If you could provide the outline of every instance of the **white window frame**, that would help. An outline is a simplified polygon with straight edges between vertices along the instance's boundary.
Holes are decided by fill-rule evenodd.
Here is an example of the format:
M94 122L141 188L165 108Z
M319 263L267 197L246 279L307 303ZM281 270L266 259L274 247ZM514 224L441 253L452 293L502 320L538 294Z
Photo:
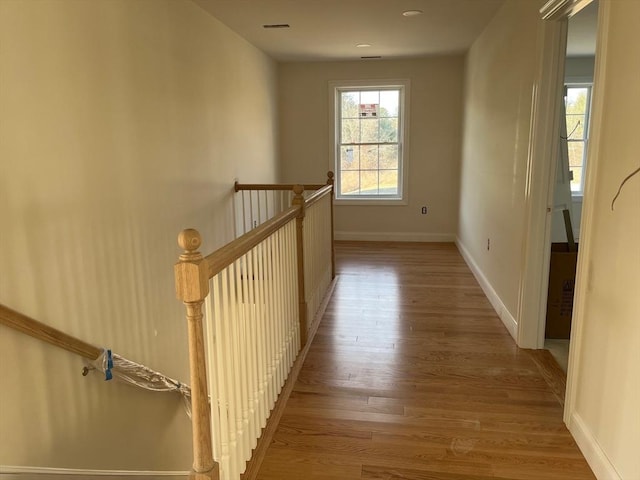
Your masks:
M329 168L335 172L336 186L335 204L340 205L408 205L409 123L410 83L409 79L377 79L375 80L353 80L333 81L329 82L330 159ZM341 112L340 93L347 90L359 91L363 90L388 89L397 88L400 92L398 119L399 124L398 135L398 146L399 164L398 173L399 183L398 187L399 191L397 195L366 195L340 196L340 130L340 116Z
M571 142L583 142L582 175L581 190L571 190L572 197L576 199L581 199L584 194L584 184L586 176L588 151L589 145L589 134L591 110L592 99L593 83L587 82L565 82L565 89L574 88L586 88L588 92L587 95L584 125L583 128L584 135L583 139L575 139L567 138L567 144ZM567 131L568 138L572 132Z

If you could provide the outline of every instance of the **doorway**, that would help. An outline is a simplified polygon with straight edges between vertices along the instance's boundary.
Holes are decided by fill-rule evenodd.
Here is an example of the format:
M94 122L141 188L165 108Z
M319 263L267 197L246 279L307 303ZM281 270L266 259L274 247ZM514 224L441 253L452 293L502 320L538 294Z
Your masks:
M560 124L555 177L553 185L553 201L549 247L550 251L549 272L546 306L544 348L550 351L560 367L567 373L568 366L573 300L582 211L587 164L591 103L595 65L598 1L594 1L568 19L566 48L564 59L562 98L560 102Z

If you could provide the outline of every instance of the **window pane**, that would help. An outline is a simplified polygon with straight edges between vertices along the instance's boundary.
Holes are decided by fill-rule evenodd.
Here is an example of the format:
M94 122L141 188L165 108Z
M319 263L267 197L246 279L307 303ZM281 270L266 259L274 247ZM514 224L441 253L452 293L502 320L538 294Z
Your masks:
M380 102L380 92L378 91L364 91L360 92L360 103L363 104L379 104Z
M584 146L584 142L578 141L572 142L568 142L569 167L581 167L583 164Z
M397 117L398 116L399 94L399 90L390 90L386 91L380 91L380 116L383 117L390 117L388 116Z
M340 150L341 150L341 163L340 168L342 171L349 170L359 170L360 166L359 158L360 156L360 146L342 146Z
M588 88L582 87L570 87L567 89L566 110L566 114L584 114L587 110L587 104Z
M582 183L583 167L571 167L570 170L574 178L571 181L571 191L582 191Z
M381 145L379 148L379 164L381 169L398 169L398 145Z
M359 92L342 92L342 118L358 118Z
M380 170L379 193L382 194L389 195L394 194L398 194L398 170Z
M378 170L374 171L361 171L360 179L360 193L366 195L372 195L378 194Z
M341 174L340 195L354 195L359 193L359 171L343 171Z
M380 142L398 142L398 118L385 118L380 120Z
M378 170L378 146L362 146L361 149L361 161L360 165L362 170Z
M361 132L361 137L360 142L365 143L369 143L378 142L379 134L379 121L376 117L372 119L368 118L360 120Z
M374 197L381 194L385 196L396 196L403 190L398 183L402 166L401 149L398 143L402 137L399 129L403 121L398 117L402 110L402 88L391 85L389 90L384 87L364 87L352 90L346 85L341 89L336 90L339 110L336 117L338 131L336 168L337 172L338 198L345 196L352 197ZM381 187L380 178L384 179L385 185Z
M360 143L360 119L342 119L342 134L341 143Z
M584 129L585 119L584 115L580 114L567 114L566 118L567 128L567 133L568 139L579 140L584 139Z

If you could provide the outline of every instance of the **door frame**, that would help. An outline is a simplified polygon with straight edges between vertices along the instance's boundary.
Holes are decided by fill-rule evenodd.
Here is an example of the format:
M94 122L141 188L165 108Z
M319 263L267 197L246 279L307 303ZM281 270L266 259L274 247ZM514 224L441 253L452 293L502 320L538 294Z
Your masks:
M594 0L549 0L540 11L542 19L538 39L538 67L533 101L532 122L527 171L524 242L518 304L518 345L523 348L543 348L550 251L551 227L551 213L547 210L551 206L555 177L555 169L553 163L558 146L559 107L561 100L562 76L565 53L567 20ZM588 288L590 237L593 219L594 186L598 173L598 156L606 75L606 44L609 27L609 0L599 0L595 73L593 86L589 148L587 161L589 165L586 173L575 291L564 416L564 421L569 425L575 406L575 395L578 379L585 301Z

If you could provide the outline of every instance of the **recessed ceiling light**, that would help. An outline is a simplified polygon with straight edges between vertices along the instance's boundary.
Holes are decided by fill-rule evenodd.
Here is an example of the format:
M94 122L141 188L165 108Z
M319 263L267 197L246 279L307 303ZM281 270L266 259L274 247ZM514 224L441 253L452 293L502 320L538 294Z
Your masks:
M422 10L407 10L402 13L403 16L408 17L416 16L420 15L424 13Z
M358 48L366 48L371 47L371 44L365 43L360 43L355 46Z

